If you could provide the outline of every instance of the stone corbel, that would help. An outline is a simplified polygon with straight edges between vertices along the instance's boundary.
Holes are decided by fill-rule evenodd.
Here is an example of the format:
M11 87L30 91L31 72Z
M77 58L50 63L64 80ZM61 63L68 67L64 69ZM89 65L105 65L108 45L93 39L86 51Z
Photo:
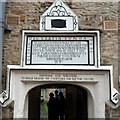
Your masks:
M9 99L8 94L6 90L4 90L0 95L0 103L2 107L6 106L5 103L8 99Z
M7 65L7 78L6 85L7 83L6 90L2 90L4 91L0 93L0 106L5 107L13 101L10 99L10 92L11 94L10 85L11 83L10 78L10 74L11 76L10 71L10 69Z
M114 104L118 106L120 106L120 94L114 87L112 91L112 95L111 99Z

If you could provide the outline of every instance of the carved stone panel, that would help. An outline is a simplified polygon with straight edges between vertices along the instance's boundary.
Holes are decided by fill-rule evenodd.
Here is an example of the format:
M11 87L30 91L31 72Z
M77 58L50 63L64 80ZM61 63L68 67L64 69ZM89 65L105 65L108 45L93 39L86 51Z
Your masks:
M35 36L29 36L27 37L26 48L26 65L32 65L49 64L71 64L88 65L95 65L95 58L94 37L92 36L86 36L88 37L82 36L68 36L67 38L67 35L63 36L59 36L59 35L57 36L48 36L50 37L44 36L39 36L33 37Z

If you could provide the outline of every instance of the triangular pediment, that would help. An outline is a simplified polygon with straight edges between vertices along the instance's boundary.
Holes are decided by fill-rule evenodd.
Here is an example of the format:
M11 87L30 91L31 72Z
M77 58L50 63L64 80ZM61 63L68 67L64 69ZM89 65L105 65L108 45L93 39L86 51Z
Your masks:
M71 9L67 6L60 0L55 0L55 1L41 17L40 22L40 30L43 31L53 30L55 31L59 30L57 31L73 31L78 30L78 21L77 17Z

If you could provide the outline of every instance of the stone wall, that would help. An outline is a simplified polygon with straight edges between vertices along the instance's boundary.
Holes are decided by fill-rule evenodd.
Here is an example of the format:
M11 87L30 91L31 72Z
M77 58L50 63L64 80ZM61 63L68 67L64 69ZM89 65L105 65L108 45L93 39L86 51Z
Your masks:
M118 47L119 45L118 49L120 52L120 3L119 1L118 8L119 13L118 16L118 30L119 28L118 33ZM119 64L120 62L120 53L119 51L118 57L119 59L118 58ZM120 88L120 79L119 81L119 90ZM119 76L120 74L120 69L119 70ZM120 64L119 65L119 69L120 68Z
M84 30L100 30L101 36L100 44L101 50L101 64L104 64L102 65L108 64L113 65L114 73L114 82L115 88L119 89L118 86L118 76L120 73L119 69L120 67L118 63L119 61L119 54L120 50L118 38L118 24L120 21L118 21L119 15L118 3L116 2L77 2L79 3L71 2L70 2L65 3L69 6L78 17L79 21L79 29ZM10 29L12 30L6 30L5 33L4 37L3 56L3 89L5 89L6 75L6 66L9 64L20 64L21 44L21 32L24 28L25 29L39 30L39 23L40 17L52 3L53 2L9 2L8 4L7 2L6 15L6 27L12 28ZM114 117L118 117L119 110L117 108L117 112L112 112L110 111L115 111L107 107L106 108L106 117L110 117L110 118ZM13 107L9 107L13 105L11 105L5 109L3 109L3 116L4 118L7 114L7 117L12 117Z

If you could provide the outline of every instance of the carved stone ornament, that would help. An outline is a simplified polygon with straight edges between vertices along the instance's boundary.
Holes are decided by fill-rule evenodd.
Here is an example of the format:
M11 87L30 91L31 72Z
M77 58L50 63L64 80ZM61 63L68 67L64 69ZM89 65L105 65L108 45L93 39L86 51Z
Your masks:
M61 0L55 0L55 1L45 13L41 16L40 23L40 30L43 31L53 30L54 31L58 30L61 31L65 30L66 31L73 31L78 30L78 20L76 15L72 12L70 8L65 5Z

